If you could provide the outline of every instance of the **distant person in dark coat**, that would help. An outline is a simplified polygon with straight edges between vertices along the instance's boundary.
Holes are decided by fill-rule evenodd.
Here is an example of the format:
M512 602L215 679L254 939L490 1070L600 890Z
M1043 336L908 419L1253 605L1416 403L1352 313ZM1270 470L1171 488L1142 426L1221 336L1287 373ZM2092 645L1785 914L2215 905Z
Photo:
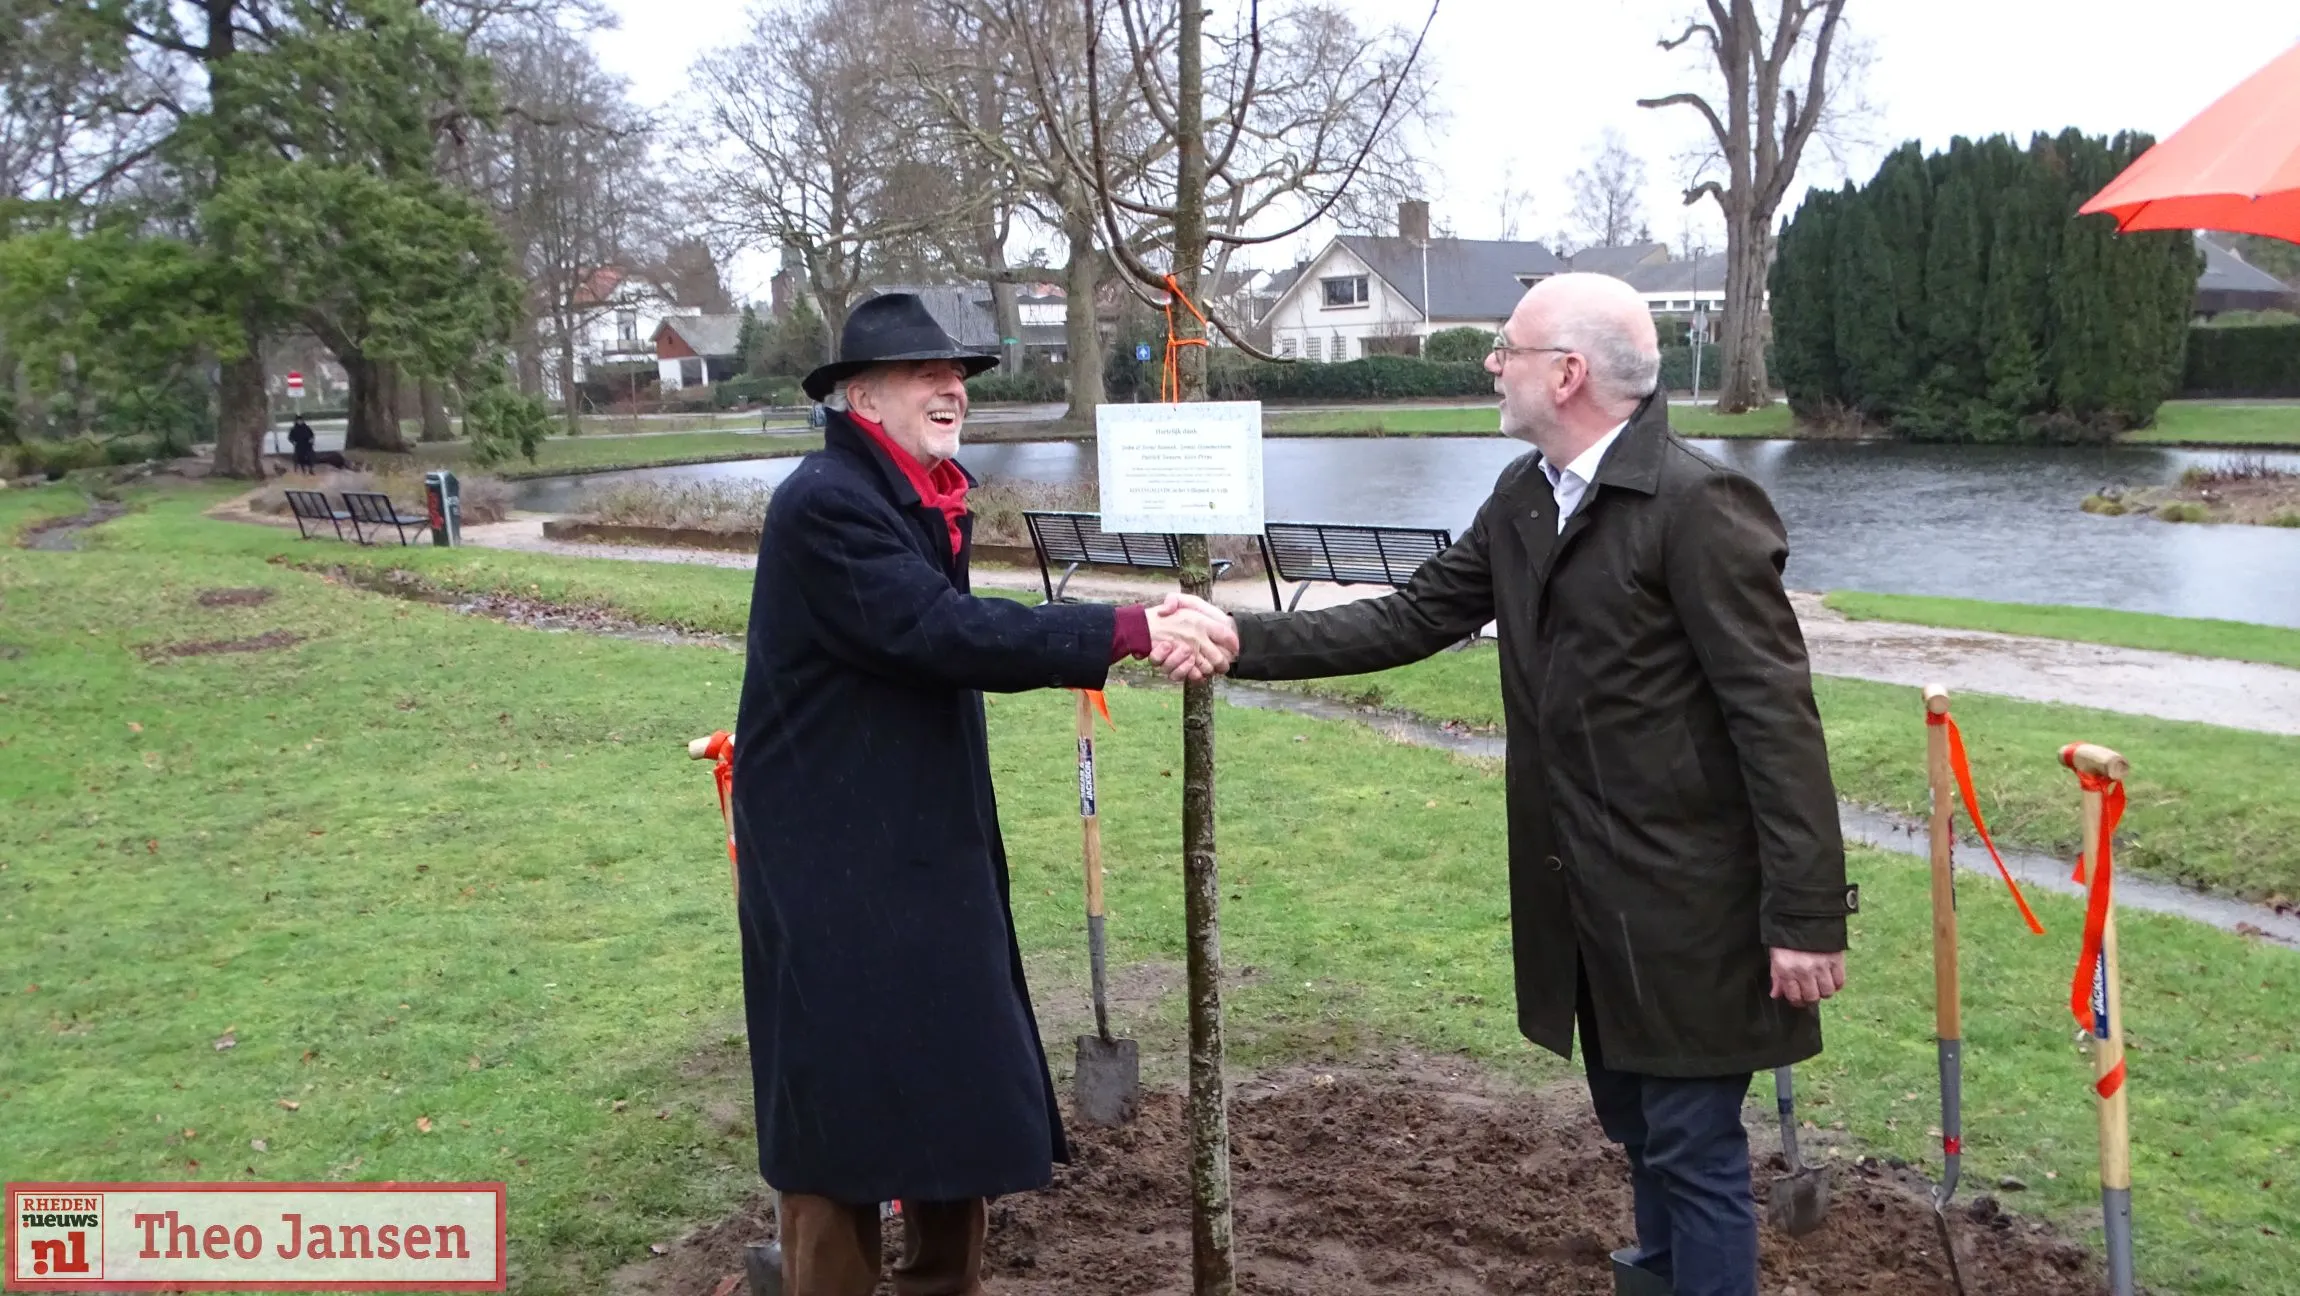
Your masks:
M887 294L857 308L843 329L840 358L805 378L809 398L830 401L823 446L776 489L764 523L749 624L732 790L745 994L762 1175L778 1192L785 1296L870 1296L880 1277L880 1202L900 1200L906 1243L893 1288L901 1296L979 1292L988 1198L1043 1187L1068 1152L1016 940L987 743L983 691L1101 687L1111 663L1127 655L1179 660L1174 672L1201 677L1217 659L1199 612L972 597L969 584L971 478L954 462L969 401L964 379L997 361L957 347L911 294Z
M292 424L288 436L293 450L294 464L297 471L308 473L316 472L317 463L314 451L315 443L315 432L299 415Z

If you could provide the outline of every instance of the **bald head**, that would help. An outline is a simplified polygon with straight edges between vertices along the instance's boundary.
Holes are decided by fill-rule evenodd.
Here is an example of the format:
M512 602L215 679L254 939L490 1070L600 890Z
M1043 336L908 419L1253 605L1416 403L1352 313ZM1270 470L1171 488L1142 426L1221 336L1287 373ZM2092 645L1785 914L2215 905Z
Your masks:
M1610 276L1588 273L1568 273L1537 282L1524 296L1512 317L1552 344L1573 349L1587 357L1592 394L1610 405L1633 405L1651 393L1657 385L1660 361L1656 329L1646 304L1626 282Z
M1501 343L1486 362L1500 397L1502 431L1540 447L1545 457L1563 464L1628 418L1657 385L1660 363L1656 331L1644 301L1625 283L1608 275L1564 274L1538 282L1525 294L1504 327Z

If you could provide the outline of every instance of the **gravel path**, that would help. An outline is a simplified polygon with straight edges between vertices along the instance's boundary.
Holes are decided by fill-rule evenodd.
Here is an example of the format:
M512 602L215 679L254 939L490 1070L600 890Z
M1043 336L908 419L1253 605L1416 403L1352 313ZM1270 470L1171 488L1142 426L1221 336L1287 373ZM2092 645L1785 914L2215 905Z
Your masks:
M2300 735L2300 669L2059 640L1847 618L1823 606L1819 594L1792 595L1818 673L1914 686L1938 682L1957 692L1976 692L2279 734ZM754 563L750 554L544 540L539 518L521 517L502 523L463 530L471 544L563 555L746 568ZM1174 586L1154 579L1081 574L1069 589L1092 599L1153 599ZM1267 609L1267 587L1256 578L1224 583L1218 601L1243 609ZM974 573L978 587L1036 589L1041 585L1036 571L982 567ZM1382 593L1362 587L1317 586L1303 599L1303 608L1328 606Z

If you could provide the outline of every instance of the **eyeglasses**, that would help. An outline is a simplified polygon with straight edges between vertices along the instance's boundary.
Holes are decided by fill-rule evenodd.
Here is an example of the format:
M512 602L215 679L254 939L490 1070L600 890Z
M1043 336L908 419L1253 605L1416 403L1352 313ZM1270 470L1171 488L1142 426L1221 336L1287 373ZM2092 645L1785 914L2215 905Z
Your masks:
M1489 353L1505 356L1520 353L1542 353L1579 354L1574 348L1551 346L1516 346L1507 343L1505 338L1497 335Z

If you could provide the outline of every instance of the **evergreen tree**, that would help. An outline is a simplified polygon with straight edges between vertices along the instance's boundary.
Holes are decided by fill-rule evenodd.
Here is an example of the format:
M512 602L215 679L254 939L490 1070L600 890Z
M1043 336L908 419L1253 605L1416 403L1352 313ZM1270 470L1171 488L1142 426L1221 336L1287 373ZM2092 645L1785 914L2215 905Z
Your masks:
M1890 270L1891 298L1900 330L1913 340L1925 338L1924 277L1933 197L1931 172L1918 144L1912 140L1889 154L1864 192L1879 230L1884 265Z
M1983 396L1985 366L1979 342L1985 281L1980 214L1975 187L1968 174L1971 150L1962 147L1941 158L1948 177L1937 191L1927 251L1921 333L1911 330L1922 377L1907 417L1927 423L1932 437L1958 439L1969 407Z
M1837 360L1848 405L1874 418L1887 419L1900 408L1909 384L1909 348L1896 305L1892 258L1869 195L1850 196L1836 231L1830 266Z
M1847 403L1836 357L1836 323L1830 275L1840 206L1852 198L1849 185L1845 193L1812 189L1780 237L1769 281L1770 309L1774 324L1772 373L1779 380L1793 408L1802 416L1816 416Z

